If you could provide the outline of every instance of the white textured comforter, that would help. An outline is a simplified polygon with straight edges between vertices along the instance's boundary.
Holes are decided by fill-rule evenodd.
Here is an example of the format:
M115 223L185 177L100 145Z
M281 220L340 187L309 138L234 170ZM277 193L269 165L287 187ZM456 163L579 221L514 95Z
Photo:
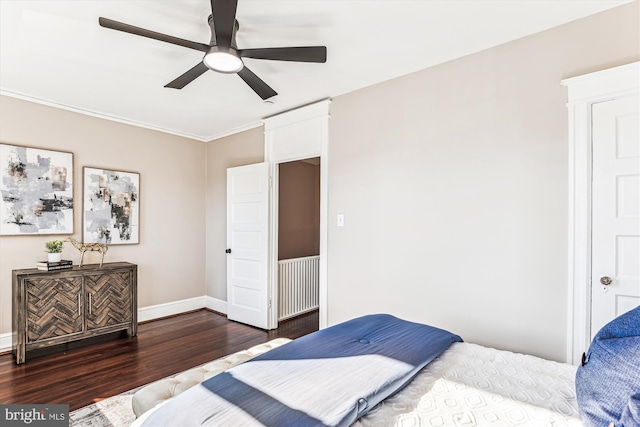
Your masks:
M513 353L468 343L455 343L437 359L421 371L415 379L397 395L387 399L353 425L359 427L370 427L395 426L401 427L464 426L522 426L539 427L584 426L579 418L574 382L576 367L527 355Z
M396 395L386 399L353 425L357 427L455 427L510 427L514 426L533 427L583 427L578 414L574 382L576 367L527 355L513 353L468 343L454 343L445 352L426 367L403 389ZM152 409L135 422L133 426L140 426Z

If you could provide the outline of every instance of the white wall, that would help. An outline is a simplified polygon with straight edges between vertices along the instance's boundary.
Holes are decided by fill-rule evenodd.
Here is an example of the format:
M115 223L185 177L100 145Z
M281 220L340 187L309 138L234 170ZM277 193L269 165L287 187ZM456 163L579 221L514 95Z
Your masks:
M206 147L205 143L2 96L0 100L0 143L73 152L74 156L74 238L82 240L82 166L88 166L140 172L140 245L111 245L104 262L127 261L138 264L139 308L204 296L205 292L205 245ZM45 258L44 243L53 236L2 236L0 240L0 337L11 332L11 269L34 268L36 262ZM79 252L67 243L62 257L79 263ZM86 253L85 262L92 263L100 261L95 254Z
M566 92L559 82L564 78L639 60L640 55L637 2L426 70L334 98L331 105L329 163L329 325L366 313L383 312L445 328L461 335L467 341L563 360L565 356L567 301L567 129ZM336 214L345 213L345 228L336 228Z

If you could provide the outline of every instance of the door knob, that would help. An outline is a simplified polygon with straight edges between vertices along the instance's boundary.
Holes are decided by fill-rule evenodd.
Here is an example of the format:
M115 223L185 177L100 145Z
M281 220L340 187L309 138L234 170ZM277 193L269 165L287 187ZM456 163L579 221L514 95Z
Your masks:
M610 277L606 276L600 278L600 282L601 284L606 286L611 284L612 283L612 279Z
M227 248L225 251L225 253L230 254L232 252L230 248Z

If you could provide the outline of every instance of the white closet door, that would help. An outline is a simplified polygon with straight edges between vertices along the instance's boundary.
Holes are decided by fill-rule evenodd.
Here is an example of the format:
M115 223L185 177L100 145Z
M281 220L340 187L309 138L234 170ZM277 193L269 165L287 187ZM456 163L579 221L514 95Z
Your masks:
M592 190L592 291L591 338L603 326L614 318L640 305L640 111L638 94L595 104L592 108L593 185Z

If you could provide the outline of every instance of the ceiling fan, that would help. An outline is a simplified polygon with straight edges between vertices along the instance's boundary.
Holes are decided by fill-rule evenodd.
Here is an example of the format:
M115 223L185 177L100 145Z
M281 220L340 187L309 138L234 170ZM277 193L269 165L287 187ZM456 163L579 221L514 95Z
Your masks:
M212 12L208 19L208 23L211 29L211 39L209 44L200 43L160 33L112 20L104 17L99 17L99 24L103 27L125 32L201 51L205 53L202 61L186 72L169 83L165 87L177 89L181 89L208 70L229 74L237 73L264 101L278 94L243 64L242 58L250 58L285 61L326 63L326 46L283 47L248 49L238 49L235 37L240 25L236 19L237 0L210 0Z

